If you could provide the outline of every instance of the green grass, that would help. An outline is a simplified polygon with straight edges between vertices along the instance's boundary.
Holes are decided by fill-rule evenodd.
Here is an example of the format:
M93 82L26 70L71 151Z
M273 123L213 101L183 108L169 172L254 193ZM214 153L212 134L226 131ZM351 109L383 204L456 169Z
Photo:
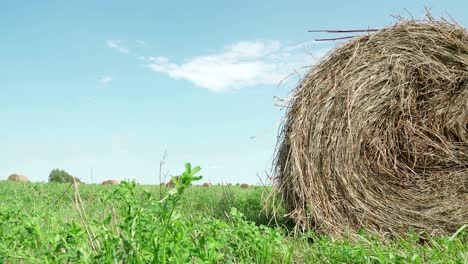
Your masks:
M266 213L262 211L264 187L245 189L235 186L216 186L209 188L189 185L196 180L197 169L187 166L175 189L171 190L157 186L139 186L133 183L125 183L118 186L84 185L79 186L79 198L72 188L63 195L69 184L37 183L28 184L0 182L0 263L297 263L468 263L468 234L465 229L453 236L435 237L428 240L423 235L409 234L399 239L384 240L366 233L351 234L346 238L336 240L324 235L317 235L311 232L291 237L287 228L283 225L286 219L277 219L279 226L271 223ZM281 216L285 212L278 208Z

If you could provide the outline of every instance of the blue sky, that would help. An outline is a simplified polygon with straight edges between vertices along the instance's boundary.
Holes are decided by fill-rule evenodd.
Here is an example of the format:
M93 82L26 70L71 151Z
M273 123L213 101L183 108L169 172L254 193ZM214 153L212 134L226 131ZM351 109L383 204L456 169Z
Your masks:
M0 1L0 122L0 180L13 173L24 174L34 181L46 181L50 171L55 168L63 169L87 182L98 182L108 179L135 179L141 183L152 184L157 182L159 162L166 150L167 155L165 170L171 174L179 174L187 161L202 167L203 182L257 183L271 168L279 122L284 114L275 104L274 97L285 97L305 72L300 68L312 64L336 44L332 42L318 43L312 39L329 35L306 33L308 29L348 29L386 26L394 22L392 14L411 15L421 19L425 12L424 6L431 7L434 16L450 16L464 26L468 25L466 1L171 1L42 1ZM278 81L297 71L281 85Z

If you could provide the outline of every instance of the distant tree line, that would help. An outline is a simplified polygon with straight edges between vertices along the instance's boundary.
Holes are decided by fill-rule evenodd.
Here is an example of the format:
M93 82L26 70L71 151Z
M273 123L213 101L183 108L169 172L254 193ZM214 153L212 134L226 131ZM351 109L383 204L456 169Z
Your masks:
M72 182L74 178L76 182L81 182L79 178L71 176L69 173L63 170L57 169L53 169L49 175L49 182L69 183Z

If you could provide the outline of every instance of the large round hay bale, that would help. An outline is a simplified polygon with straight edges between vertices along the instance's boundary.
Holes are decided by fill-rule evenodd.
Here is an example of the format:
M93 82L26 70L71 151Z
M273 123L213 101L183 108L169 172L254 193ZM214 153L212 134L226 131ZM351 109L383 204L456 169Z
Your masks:
M246 189L250 188L250 185L245 183L241 184L240 183L240 187L244 189Z
M381 233L403 233L410 229L439 233L449 233L468 222L468 35L466 29L443 20L438 22L429 17L426 21L401 21L392 26L367 35L356 37L338 47L313 68L293 92L276 153L275 168L277 183L298 230L314 229L331 234L340 235L348 231L369 230Z
M107 180L102 182L102 185L118 185L120 182L118 180L110 179L112 180Z
M167 182L165 186L168 188L172 188L175 187L175 183L172 179L168 182Z
M211 188L212 186L212 184L210 183L204 183L203 182L202 187L207 188Z
M8 176L7 180L13 182L29 182L29 180L26 176L22 175L14 174L10 174L12 175Z

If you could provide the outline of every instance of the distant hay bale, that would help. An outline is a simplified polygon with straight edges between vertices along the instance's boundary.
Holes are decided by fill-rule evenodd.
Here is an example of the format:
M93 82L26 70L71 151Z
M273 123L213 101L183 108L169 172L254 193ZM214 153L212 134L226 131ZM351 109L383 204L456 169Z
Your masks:
M175 187L175 184L173 180L172 179L168 182L167 182L165 186L168 188L172 188Z
M168 183L167 182L165 186L168 188L172 188L176 186L176 181L179 181L180 177L181 176L173 176Z
M102 185L118 185L120 182L118 180L110 179L112 180L107 180L102 182Z
M204 183L203 182L202 187L207 188L211 188L212 186L212 184L210 183Z
M275 162L275 178L291 217L295 221L297 230L313 229L330 234L341 235L348 231L369 230L381 233L401 234L412 228L418 231L427 231L433 234L454 232L462 225L468 222L468 30L444 20L438 21L429 16L425 21L401 21L392 26L373 33L357 37L337 48L309 72L292 94L278 143Z
M244 184L240 184L240 187L244 189L246 189L250 188L249 184L243 183Z
M29 179L25 176L23 175L13 174L9 176L8 176L7 180L13 182L29 182Z

